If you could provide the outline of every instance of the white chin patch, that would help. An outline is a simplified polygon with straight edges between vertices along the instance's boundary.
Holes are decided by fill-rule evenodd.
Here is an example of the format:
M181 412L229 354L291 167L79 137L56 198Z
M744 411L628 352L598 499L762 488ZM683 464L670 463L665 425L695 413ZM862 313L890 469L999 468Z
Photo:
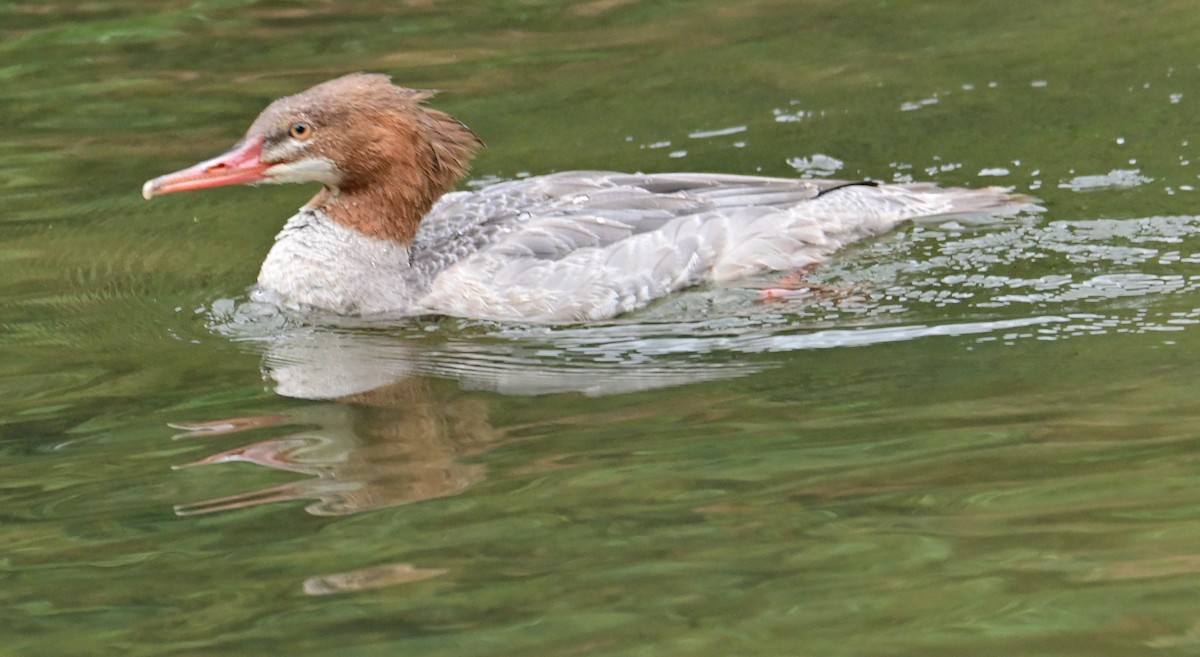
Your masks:
M331 160L321 157L308 157L294 162L277 164L268 168L263 172L266 178L261 182L268 183L304 183L317 182L329 186L336 186L340 181L340 176L337 168Z

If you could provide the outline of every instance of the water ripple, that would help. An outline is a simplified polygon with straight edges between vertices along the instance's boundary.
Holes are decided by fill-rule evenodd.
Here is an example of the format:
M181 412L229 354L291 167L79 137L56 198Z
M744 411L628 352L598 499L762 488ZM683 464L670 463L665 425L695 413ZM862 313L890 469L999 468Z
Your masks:
M772 359L750 355L806 350L861 347L898 341L973 336L967 344L1027 339L1056 340L1114 332L1176 332L1196 323L1198 311L1159 308L1163 299L1196 293L1200 277L1180 268L1196 259L1190 235L1200 232L1197 217L1153 217L1127 220L1059 221L1041 224L1031 219L970 229L952 222L937 226L919 226L850 251L815 273L812 288L785 295L783 303L763 303L763 290L777 284L777 275L687 292L637 313L603 324L555 327L445 319L382 323L340 319L337 326L317 326L257 304L221 300L209 308L211 329L261 353L266 374L281 395L315 398L333 398L372 389L412 375L456 379L463 387L520 395L571 392L599 395L629 392L746 375L777 365ZM1030 261L1043 273L1029 275Z

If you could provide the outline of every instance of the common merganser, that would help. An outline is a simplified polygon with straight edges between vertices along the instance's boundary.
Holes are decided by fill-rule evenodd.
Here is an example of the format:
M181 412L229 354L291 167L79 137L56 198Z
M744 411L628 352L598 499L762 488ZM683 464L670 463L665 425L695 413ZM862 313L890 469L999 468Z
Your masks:
M252 297L290 308L317 308L349 315L446 315L473 318L555 323L605 319L642 307L654 299L692 285L733 279L768 270L794 270L822 261L844 244L889 230L904 220L948 215L1013 212L1033 200L997 187L974 190L938 186L696 173L631 174L597 171L571 171L510 181L467 192L452 192L482 140L461 121L423 104L434 92L397 87L386 74L346 74L272 103L255 120L242 140L225 154L144 183L143 196L237 184L320 183L324 188L286 223L266 257Z

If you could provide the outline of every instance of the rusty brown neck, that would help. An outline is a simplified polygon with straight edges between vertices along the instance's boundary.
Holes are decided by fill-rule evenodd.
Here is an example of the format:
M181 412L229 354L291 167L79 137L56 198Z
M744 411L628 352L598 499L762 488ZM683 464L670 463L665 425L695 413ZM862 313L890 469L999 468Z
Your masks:
M405 244L410 243L417 232L420 222L440 196L453 187L454 181L450 181L443 186L421 185L409 187L400 181L390 182L380 181L374 184L353 185L334 189L324 188L308 203L308 207L319 210L341 225L373 238L386 239Z
M356 159L343 167L346 173L344 180L337 188L325 188L309 202L308 207L322 211L336 222L370 237L390 240L403 244L411 243L423 218L442 195L451 190L467 170L474 151L482 145L477 136L464 125L448 115L425 107L410 107L406 112L384 117L376 126L379 130L375 145L369 152L353 154Z

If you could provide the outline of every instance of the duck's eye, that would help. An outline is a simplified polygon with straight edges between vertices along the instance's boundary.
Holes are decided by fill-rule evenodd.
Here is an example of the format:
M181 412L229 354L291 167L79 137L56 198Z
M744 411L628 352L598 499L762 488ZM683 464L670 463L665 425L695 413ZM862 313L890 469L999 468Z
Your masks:
M294 139L302 141L307 140L311 136L313 129L307 122L298 122L293 124L289 130L289 135Z

